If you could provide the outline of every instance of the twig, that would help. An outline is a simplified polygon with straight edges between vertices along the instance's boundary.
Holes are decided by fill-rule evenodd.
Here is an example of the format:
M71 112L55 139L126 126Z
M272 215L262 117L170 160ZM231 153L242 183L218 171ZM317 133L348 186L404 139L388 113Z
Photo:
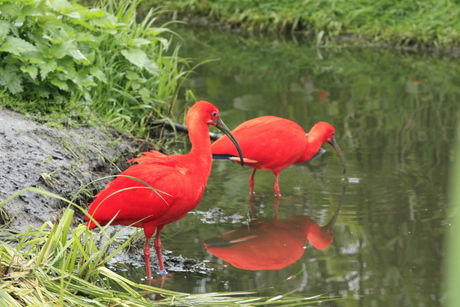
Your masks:
M164 119L155 119L150 122L154 125L163 125L164 128L181 132L188 133L188 127L185 125L177 123L171 122L170 120ZM222 136L222 135L210 132L209 131L209 135L212 140L216 140Z

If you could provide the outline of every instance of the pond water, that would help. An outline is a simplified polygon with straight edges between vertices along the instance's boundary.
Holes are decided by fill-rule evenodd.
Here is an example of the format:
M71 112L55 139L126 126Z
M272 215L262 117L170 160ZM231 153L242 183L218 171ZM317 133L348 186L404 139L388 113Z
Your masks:
M260 295L275 296L296 290L290 295L307 297L319 294L328 294L336 299L322 303L323 306L441 306L443 295L441 287L444 236L449 229L446 219L449 169L453 159L454 132L460 107L459 64L457 59L430 54L410 54L396 50L351 48L333 49L318 49L305 43L273 37L247 37L239 34L186 27L176 29L181 36L181 55L197 62L216 59L200 66L184 86L192 91L198 100L207 100L220 107L222 119L232 129L245 120L264 115L274 115L297 121L307 132L317 121L327 121L336 128L336 138L346 158L347 173L342 175L340 158L329 144L322 146L327 152L312 162L290 166L281 173L280 184L282 195L276 211L276 199L273 194L273 173L257 171L254 198L249 195L248 179L252 170L227 161L215 161L206 191L199 206L183 219L166 227L162 240L164 248L174 254L206 261L212 272L172 272L165 281L164 289L195 293L256 290ZM224 234L244 237L255 235L262 238L250 248L205 248L205 242L219 241ZM320 244L305 233L317 226L325 226L331 221L332 242ZM143 276L145 270L141 267L137 276Z

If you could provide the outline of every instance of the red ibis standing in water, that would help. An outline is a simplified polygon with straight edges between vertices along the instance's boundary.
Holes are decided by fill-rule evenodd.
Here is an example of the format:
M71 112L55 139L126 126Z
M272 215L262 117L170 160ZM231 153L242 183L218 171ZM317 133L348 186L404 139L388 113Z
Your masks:
M220 118L218 109L210 103L205 101L198 101L189 110L186 117L192 149L189 154L168 156L156 151L143 152L143 156L133 159L127 162L140 162L139 164L133 165L123 172L116 179L109 183L107 188L98 193L95 200L89 205L88 214L85 218L90 229L94 228L97 224L102 225L123 225L143 228L146 239L144 247L144 253L147 278L152 279L150 263L150 240L156 231L154 243L161 275L167 275L162 258L160 236L164 226L182 218L200 202L210 173L212 161L210 138L208 132L208 125L214 125L227 135L234 143L241 158L241 162L243 166L243 156L236 140Z
M275 195L280 196L279 179L280 172L287 167L295 163L302 163L311 159L320 149L322 145L326 142L332 145L342 160L343 174L346 170L345 161L342 153L335 139L335 129L329 123L323 122L319 122L313 126L307 135L301 126L290 120L273 116L263 116L246 121L235 128L232 132L239 144L244 155L244 163L254 169L249 179L250 193L254 193L254 177L257 169L272 171L275 176L274 189ZM226 159L235 160L238 153L233 147L228 137L224 136L212 144L211 148L214 159Z

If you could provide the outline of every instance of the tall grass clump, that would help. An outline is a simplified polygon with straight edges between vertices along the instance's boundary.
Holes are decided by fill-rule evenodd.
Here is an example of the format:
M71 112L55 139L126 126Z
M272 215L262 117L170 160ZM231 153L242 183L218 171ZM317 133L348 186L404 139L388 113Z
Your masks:
M317 295L310 297L295 297L296 288L292 292L269 297L257 297L255 292L238 292L191 294L171 291L131 281L105 267L106 263L129 244L134 236L123 240L116 240L119 233L107 240L101 240L102 235L107 239L106 226L95 232L91 231L84 225L73 226L74 220L74 211L71 206L85 212L82 208L55 194L37 188L29 187L17 192L0 203L0 209L7 202L25 192L34 192L46 197L55 197L70 204L54 222L46 222L40 228L31 227L24 233L11 232L11 236L4 236L9 231L3 230L0 239L0 306L14 307L25 306L64 306L68 307L105 306L121 306L132 307L152 306L151 295L161 299L153 305L183 306L198 305L253 306L279 305L286 306L303 306L333 299L328 295ZM117 246L109 250L110 245Z
M0 87L4 92L29 105L26 109L40 113L59 112L85 119L89 116L94 116L120 128L142 134L149 117L161 117L168 112L170 104L174 102L181 80L188 72L187 62L178 56L178 49L169 51L170 55L164 55L169 48L171 32L165 26L155 27L155 13L151 10L138 22L137 9L139 2L135 0L124 1L102 0L90 8L64 0L38 0L0 1Z
M306 0L302 1L292 0L269 0L263 1L241 0L146 0L150 5L161 6L174 18L179 18L183 15L189 18L205 16L212 21L216 21L252 31L265 31L288 32L301 34L318 39L323 42L340 42L343 36L345 43L351 44L355 41L348 36L354 36L357 43L362 44L420 45L425 46L457 46L460 39L460 24L457 17L460 13L460 7L457 0L426 0L410 1L388 0Z

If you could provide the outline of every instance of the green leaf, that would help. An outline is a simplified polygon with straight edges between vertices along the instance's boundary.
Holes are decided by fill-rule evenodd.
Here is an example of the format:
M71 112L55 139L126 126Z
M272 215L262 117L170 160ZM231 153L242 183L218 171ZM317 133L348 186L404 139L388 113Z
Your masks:
M89 19L98 18L100 18L107 14L107 12L103 10L94 8L93 8L91 9L90 9L86 12L85 17Z
M146 53L140 49L139 49L130 48L130 49L121 51L122 55L130 62L140 68L143 69L145 65L148 58L147 57Z
M47 76L50 72L52 72L57 69L57 64L55 60L49 60L45 62L37 65L40 69L40 73L42 81L43 80L45 80Z
M56 71L64 72L63 77L59 78L62 80L66 80L75 78L77 75L77 70L75 69L75 65L73 61L72 60L68 58L64 58L57 61L56 62L57 64Z
M169 48L170 42L169 40L165 38L157 37L157 38L161 43L163 46L163 50L167 50Z
M88 75L84 75L86 76L81 76L78 78L78 82L74 82L79 85L81 85L83 88L87 88L92 87L98 85L94 82L93 77L94 76Z
M90 62L86 57L80 50L76 49L72 49L70 50L69 50L68 54L76 60L85 65L89 65L90 63Z
M154 76L158 76L160 75L160 71L157 64L154 61L148 60L147 61L144 66L145 66L144 68L151 74Z
M139 90L139 94L140 94L144 103L146 103L150 102L151 99L150 92L147 88L144 87Z
M70 18L80 20L81 18L81 17L80 13L76 12L70 12L72 13L64 14L65 15Z
M22 4L21 6L20 4L13 2L5 2L0 5L0 11L2 14L3 15L11 18L12 19L17 17L21 15Z
M73 7L70 2L69 2L66 0L56 0L48 2L51 9L62 12L68 12L73 9Z
M23 90L22 83L22 79L19 73L19 69L15 66L11 65L9 65L4 68L0 68L0 85L2 85L6 87L12 94L16 94L22 92Z
M102 82L106 84L107 82L107 78L103 71L96 67L92 67L90 70L90 74L94 76L97 79Z
M58 88L62 90L67 91L69 90L69 86L68 85L65 81L61 81L54 78L55 79L51 79L50 82L54 85L58 87Z
M10 23L6 21L2 20L0 20L0 42L2 42L5 38L8 33L9 33L10 29Z
M22 39L11 36L8 36L6 39L4 44L0 46L0 51L11 53L19 56L21 53L26 52L37 51L36 47L30 43Z
M49 51L48 55L52 58L60 59L69 54L70 51L76 49L76 47L73 41L71 40L69 41L65 41L59 44L53 45L48 49Z
M38 68L35 66L31 66L31 65L29 66L21 66L21 68L20 68L22 72L27 73L29 74L31 78L35 80L38 74Z
M129 80L133 81L134 80L138 80L140 77L137 73L132 71L128 71L126 74L126 78Z
M138 82L132 82L131 87L134 91L137 91L141 86L142 85Z
M129 44L135 46L135 47L139 47L143 45L151 44L152 42L149 40L141 38L136 38L129 41Z

